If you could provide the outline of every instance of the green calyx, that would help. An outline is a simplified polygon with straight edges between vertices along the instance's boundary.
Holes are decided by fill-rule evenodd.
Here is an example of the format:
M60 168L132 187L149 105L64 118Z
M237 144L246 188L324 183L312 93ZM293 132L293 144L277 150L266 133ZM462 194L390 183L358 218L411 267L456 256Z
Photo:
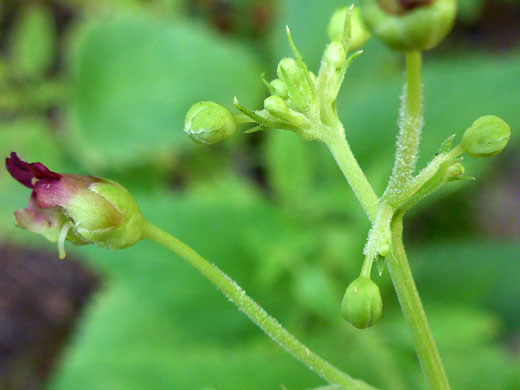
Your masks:
M329 44L325 50L324 55L324 61L328 62L337 69L340 69L346 61L346 52L343 44L338 41L334 41Z
M362 46L370 37L370 33L362 18L361 11L359 8L350 9L349 7L344 7L335 11L330 20L327 31L329 39L332 41L340 42L344 40L344 35L345 22L349 11L351 11L351 18L350 23L351 33L349 50L356 50Z
M102 181L90 185L89 190L96 194L100 199L99 201L108 204L113 211L113 215L112 222L106 226L95 228L90 228L86 226L74 228L85 239L97 245L113 249L123 249L134 245L142 239L142 230L145 220L134 198L124 187L117 183L109 180L103 179ZM84 212L92 214L92 210L85 209ZM77 220L82 220L78 215Z
M456 0L436 0L408 2L389 0L385 1L379 0L362 0L361 6L363 18L370 31L392 49L405 52L429 50L438 45L451 30L456 16Z
M365 329L375 324L381 316L383 307L382 299L379 288L376 283L367 277L359 277L348 285L341 304L341 312L344 318L354 326L359 329Z
M461 142L461 146L465 153L476 158L493 156L499 153L506 147L511 135L511 131L510 127L505 121L498 117L493 115L488 115L478 118L465 132Z
M458 162L456 162L448 167L446 170L446 177L447 181L455 181L459 179L464 173L465 169L462 163Z
M237 126L237 122L233 114L226 108L212 101L201 101L191 106L186 115L184 131L188 134L193 141L202 144L210 145L218 142L231 136L235 131Z
M285 85L289 84L299 88L304 81L304 72L298 64L294 58L288 57L284 57L278 64L277 68L277 72L278 78L284 81Z
M279 79L274 79L270 84L271 87L273 91L273 94L279 96L283 98L287 98L288 96L288 90L287 86L284 82Z

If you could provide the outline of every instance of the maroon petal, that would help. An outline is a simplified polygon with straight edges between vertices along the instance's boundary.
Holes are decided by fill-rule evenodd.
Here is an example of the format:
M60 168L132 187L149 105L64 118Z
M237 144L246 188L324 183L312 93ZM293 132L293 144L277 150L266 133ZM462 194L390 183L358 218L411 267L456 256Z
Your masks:
M41 163L28 163L20 159L15 152L12 152L10 157L6 158L6 168L12 176L14 178L22 184L29 188L34 188L34 179L44 179L59 180L62 175L51 171Z

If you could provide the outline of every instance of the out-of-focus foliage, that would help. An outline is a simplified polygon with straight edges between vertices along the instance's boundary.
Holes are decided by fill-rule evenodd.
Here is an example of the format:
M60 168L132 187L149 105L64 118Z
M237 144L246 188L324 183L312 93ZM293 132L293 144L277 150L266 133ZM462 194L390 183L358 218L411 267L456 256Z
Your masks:
M131 165L142 159L152 160L159 154L182 151L190 141L181 130L185 114L193 102L204 99L231 103L235 93L246 97L252 102L261 98L262 86L258 79L260 68L253 52L238 44L211 34L208 29L192 23L151 18L131 16L96 23L89 26L77 37L75 55L71 60L74 71L74 114L76 121L75 131L70 141L78 156L103 165L120 164ZM229 61L238 57L241 61Z
M184 240L238 281L247 291L308 345L354 376L387 390L420 389L425 388L409 336L387 273L375 278L383 293L384 312L376 327L358 332L340 318L339 305L346 286L359 272L368 222L324 145L304 142L288 132L271 132L250 136L236 135L218 146L206 147L192 144L182 130L185 110L197 100L213 100L230 107L234 95L249 106L260 106L265 93L257 76L263 71L272 77L279 58L289 53L283 27L287 23L310 68L317 68L326 39L327 20L341 1L282 0L278 1L89 1L58 0L45 2L4 2L0 19L7 32L0 61L0 154L16 150L25 160L44 161L51 169L94 174L118 180L135 194L146 218ZM462 0L459 23L444 45L425 56L426 123L420 163L428 161L448 134L461 133L480 115L499 114L511 125L513 136L505 153L489 161L465 160L466 173L479 179L443 192L412 215L406 227L409 255L453 388L507 390L520 388L519 323L520 232L503 226L509 237L486 236L484 227L496 224L484 187L512 181L520 145L515 132L520 126L520 52L517 35L503 52L477 42L471 34L487 16L482 13L491 2ZM145 241L130 250L110 251L94 247L70 248L106 277L104 287L92 304L49 385L48 390L145 389L305 389L322 386L322 382L263 335L217 291L182 260ZM403 80L402 59L372 39L349 70L338 104L353 150L379 194L391 171L399 101ZM25 206L29 193L0 169L0 237L55 252L53 247L14 226L13 211ZM520 219L520 206L507 211ZM520 13L514 2L503 2L515 12ZM518 197L518 184L506 188ZM492 215L482 224L481 215Z

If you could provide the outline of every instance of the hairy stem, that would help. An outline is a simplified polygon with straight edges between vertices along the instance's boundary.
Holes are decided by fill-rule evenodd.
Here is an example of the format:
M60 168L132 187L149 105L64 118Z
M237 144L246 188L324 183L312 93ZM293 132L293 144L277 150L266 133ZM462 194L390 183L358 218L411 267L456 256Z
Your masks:
M332 137L325 142L354 193L361 204L370 221L374 222L377 216L378 204L378 198L359 165L351 150L349 145L344 135L343 128L336 137Z
M214 265L209 262L184 243L162 230L147 222L144 228L144 237L165 247L177 254L194 267L211 282L248 317L278 344L306 366L331 384L338 385L349 390L377 390L360 380L355 379L338 369L310 350L283 327L251 298L227 275Z
M383 199L391 201L398 196L405 189L412 177L415 168L418 155L420 139L423 123L422 112L422 87L421 76L422 58L420 52L412 52L406 54L406 68L407 78L400 111L399 128L400 128L396 148L396 153L393 171L386 190Z
M391 255L387 257L387 263L394 287L398 296L401 307L413 338L417 355L425 377L431 390L449 390L450 388L446 374L438 351L433 338L407 259L403 244L402 235L403 227L402 216L398 215L394 219L391 226L392 240L392 246Z

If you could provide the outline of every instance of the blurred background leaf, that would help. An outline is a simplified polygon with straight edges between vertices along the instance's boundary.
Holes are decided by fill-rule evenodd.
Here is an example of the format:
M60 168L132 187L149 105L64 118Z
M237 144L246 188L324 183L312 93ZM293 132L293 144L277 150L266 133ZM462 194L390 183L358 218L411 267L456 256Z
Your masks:
M133 16L115 20L96 23L87 27L77 38L73 69L75 131L70 142L80 158L86 158L99 165L108 166L115 164L136 165L138 161L155 159L156 155L186 148L190 141L182 133L182 124L186 111L195 100L213 100L225 102L230 106L235 95L242 96L245 101L250 103L258 99L262 86L258 79L260 69L254 55L237 43L211 35L206 28L192 24ZM238 61L228 61L234 57Z

